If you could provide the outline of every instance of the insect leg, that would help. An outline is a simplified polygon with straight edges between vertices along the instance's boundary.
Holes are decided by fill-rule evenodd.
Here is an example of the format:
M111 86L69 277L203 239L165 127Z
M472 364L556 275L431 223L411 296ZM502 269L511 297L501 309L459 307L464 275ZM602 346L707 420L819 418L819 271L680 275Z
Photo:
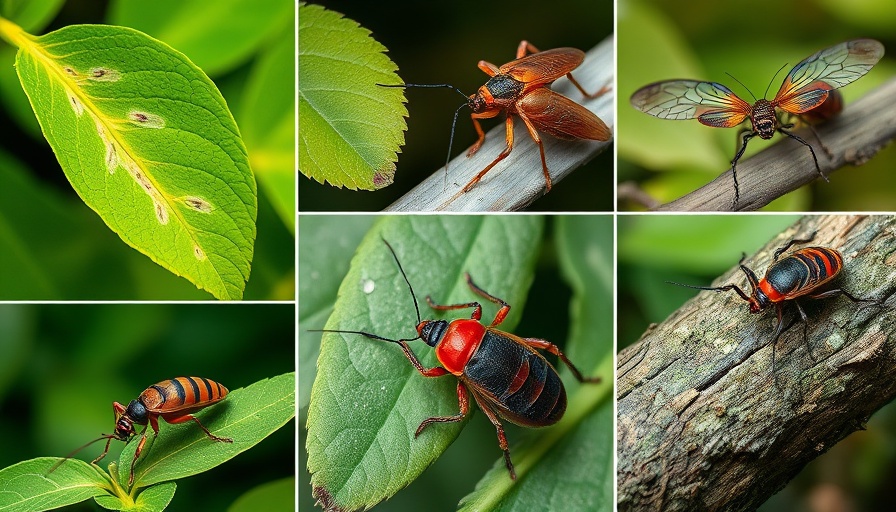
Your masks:
M806 344L807 351L813 361L816 361L816 358L815 358L808 340L808 329L809 325L808 318L806 314L798 302L795 299L794 302L801 318L804 327L803 332L804 343Z
M793 238L789 241L783 246L776 250L774 253L773 261L777 261L779 256L791 247L792 245L797 244L809 243L813 240L817 232L818 231L811 233L808 238L804 239L799 239Z
M90 463L95 464L96 464L105 457L107 453L110 446L111 441L114 437L110 436L107 440L106 446L105 447L102 453L95 459Z
M469 308L474 308L471 318L475 320L481 320L482 308L478 302L472 302L460 304L448 305L441 305L433 303L433 302L430 296L426 296L426 300L430 307L437 310L451 310Z
M200 420L191 414L184 414L180 415L162 415L163 419L170 424L176 424L186 422L191 420L195 422L211 440L215 441L231 443L234 441L230 438L226 438L213 435L200 421Z
M773 345L772 360L772 374L776 387L780 387L778 380L777 373L775 372L776 350L776 346L779 338L783 331L782 304L776 304L777 322L776 328L773 336L772 347Z
M845 296L853 302L856 303L865 302L869 302L879 306L883 306L883 303L879 299L865 298L858 298L852 295L845 290L837 288L816 294L808 295L806 296L812 299L822 299L841 295Z
M807 120L802 116L796 115L802 122L813 134L816 139L828 157L829 159L833 159L833 154L831 150L827 147L821 139L814 126L814 124Z
M472 291L494 303L501 306L490 326L490 327L494 327L502 323L509 311L511 306L506 302L504 300L494 296L485 291L474 283L469 273L465 273L465 277L468 284ZM474 319L478 320L479 316Z
M829 182L829 180L824 174L821 170L818 162L817 157L812 146L801 138L786 130L782 127L777 130L782 133L806 146L810 150L816 169L818 173L825 181Z
M584 377L581 373L560 349L554 344L545 340L534 338L522 338L530 347L545 350L552 354L557 355L571 371L579 382L597 383L601 381L600 377Z
M490 76L494 76L499 73L499 68L493 64L483 60L479 60L478 66L481 70Z
M504 431L503 427L497 415L491 407L486 401L480 399L477 393L473 390L472 394L479 407L486 415L491 423L495 426L500 447L504 454L505 464L510 473L511 480L516 480L516 474L510 456L509 448Z
M739 135L739 148L734 158L731 163L732 165L732 172L735 190L735 196L733 205L736 205L739 199L739 188L736 173L736 164L743 154L747 146L749 140L757 135L757 132L753 131L742 131Z
M517 109L517 113L523 121L531 137L539 147L541 159L546 185L546 192L550 191L552 187L552 180L547 166L543 147L543 143L537 131L522 109Z
M135 465L137 460L142 452L145 445L146 439L146 431L150 424L147 424L141 433L141 437L133 456L132 463L130 469L128 484L130 487L134 481L134 477ZM157 436L157 429L155 433Z
M487 172L491 170L496 164L505 158L513 150L513 125L512 116L508 113L506 121L506 148L499 154L497 158L481 171L465 185L462 192L467 192L475 186ZM474 124L481 135L479 141L473 146L477 151L484 140L484 133L474 117ZM468 153L468 156L474 152L471 148L471 153Z
M519 43L516 54L516 59L519 59L523 57L528 53L531 54L538 53L541 51L526 40L523 40Z
M420 424L415 432L415 439L421 434L425 427L432 423L439 423L458 422L463 420L468 413L469 407L468 397L466 388L461 381L457 381L457 395L459 403L459 412L457 415L445 417L431 417L426 419Z

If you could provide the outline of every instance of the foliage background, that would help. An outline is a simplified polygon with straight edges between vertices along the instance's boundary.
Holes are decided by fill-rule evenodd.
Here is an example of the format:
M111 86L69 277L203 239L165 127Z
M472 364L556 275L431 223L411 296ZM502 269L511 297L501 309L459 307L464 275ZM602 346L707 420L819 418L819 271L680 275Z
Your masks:
M472 95L488 78L476 65L481 59L499 66L514 59L517 45L525 38L541 50L569 45L586 51L613 33L613 2L609 0L565 0L550 2L521 2L513 0L497 0L485 3L469 0L447 3L421 3L393 0L371 3L346 0L322 0L313 2L343 14L372 32L372 36L389 49L388 55L399 67L398 75L407 83L449 83ZM426 177L444 167L453 113L463 101L457 93L446 89L427 90L418 88L407 91L408 128L398 161L394 184L382 190L371 192L336 189L299 175L299 203L302 211L360 211L381 210L409 191ZM609 149L556 185L549 194L535 202L529 209L551 211L611 211L613 207L613 151ZM477 139L467 108L458 117L453 156L465 151ZM495 119L482 121L485 131L502 122L503 115ZM522 172L541 172L537 159L530 169L518 169ZM526 131L517 127L516 138L529 137ZM586 90L597 89L583 83Z
M845 3L834 0L805 0L786 2L771 0L716 2L709 0L693 0L683 4L651 0L619 0L618 13L619 50L618 54L619 182L633 181L660 202L668 202L705 184L730 167L735 151L737 129L719 129L703 126L698 121L663 121L635 110L628 100L638 88L659 80L686 78L722 82L744 100L752 97L727 72L741 80L758 98L772 81L769 95L774 95L787 73L796 63L821 49L861 36L879 39L888 51L883 58L866 76L842 89L847 105L894 76L896 72L896 31L896 4L888 0L867 0ZM891 144L863 166L843 168L830 176L831 183L818 180L773 202L767 210L821 211L896 210L896 175L890 172L896 163L896 150ZM746 157L777 141L780 135L767 142L755 138L748 146ZM620 201L620 210L643 208L628 201ZM772 76L783 64L789 64L773 81Z
M0 264L6 270L0 280L0 298L16 300L160 300L211 299L210 295L183 279L168 272L125 244L78 197L66 179L49 145L43 137L13 68L15 49L4 42L0 44L0 125L5 127L0 143ZM279 134L258 129L258 118L265 118L265 112L245 113L240 105L256 70L253 66L267 55L282 38L294 39L293 8L284 8L281 15L264 26L250 26L243 29L265 34L249 53L217 56L208 66L202 63L221 46L215 39L200 41L197 47L207 49L204 55L187 55L208 73L221 91L244 134L249 133L248 125L253 125L255 136L246 140L250 156L262 154L267 148L260 145L264 139L279 138ZM291 208L274 207L257 172L259 196L256 243L251 273L243 299L291 299L294 295L294 215ZM117 5L127 1L42 0L48 17L22 27L37 36L73 23L110 23L111 14ZM294 182L280 187L277 196L294 197ZM281 86L293 90L292 66ZM186 26L169 30L182 36L194 29ZM16 7L14 2L3 2L0 14ZM170 1L155 4L162 14ZM143 23L156 24L159 20L145 19ZM148 34L165 38L146 27ZM234 32L230 37L249 37ZM288 162L292 171L293 156ZM217 8L210 3L205 9Z
M664 283L670 281L709 287L714 279L738 263L742 252L747 252L747 264L761 277L767 269L751 267L749 258L755 251L798 219L795 215L623 216L618 217L618 349L634 344L651 323L660 323L699 291ZM892 484L896 471L896 404L891 404L876 413L868 423L867 430L855 432L809 464L795 479L760 508L760 512L773 512L797 510L888 510L895 496ZM755 321L767 323L770 332L774 325L775 313L768 311L755 317ZM746 279L734 282L747 288ZM744 313L749 314L744 302Z
M0 453L0 468L40 456L63 456L86 442L112 430L114 423L112 402L128 403L153 383L179 376L199 376L219 381L231 390L294 370L294 308L293 304L244 305L192 304L109 304L105 305L59 304L54 305L0 304L0 423L0 437L7 441ZM226 510L240 495L261 484L294 475L295 425L292 421L257 446L214 469L191 478L179 480L171 509ZM104 443L96 443L77 456L88 462L100 454ZM116 460L125 443L114 441L101 466ZM173 426L160 420L160 435L173 428L190 428L190 424ZM96 506L88 501L65 510L95 510Z

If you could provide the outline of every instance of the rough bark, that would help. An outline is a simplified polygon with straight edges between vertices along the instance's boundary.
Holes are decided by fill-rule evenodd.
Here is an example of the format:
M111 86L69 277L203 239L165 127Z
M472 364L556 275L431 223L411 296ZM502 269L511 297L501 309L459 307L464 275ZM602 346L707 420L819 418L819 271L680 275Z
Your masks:
M744 262L761 277L771 261L774 250L793 238L818 232L812 244L835 248L843 255L844 267L834 284L859 297L886 301L880 306L854 303L844 297L799 301L808 316L808 353L800 321L784 332L777 344L775 368L780 387L776 385L772 373L772 335L777 319L773 307L753 316L744 301L733 292L701 291L661 324L651 326L638 342L620 352L617 365L618 380L617 473L618 511L753 510L792 479L806 464L852 432L861 429L871 414L896 397L896 339L891 334L896 324L896 216L815 216L802 219ZM712 284L716 286L732 283L750 289L743 275L736 266ZM793 303L784 308L785 326L799 316Z

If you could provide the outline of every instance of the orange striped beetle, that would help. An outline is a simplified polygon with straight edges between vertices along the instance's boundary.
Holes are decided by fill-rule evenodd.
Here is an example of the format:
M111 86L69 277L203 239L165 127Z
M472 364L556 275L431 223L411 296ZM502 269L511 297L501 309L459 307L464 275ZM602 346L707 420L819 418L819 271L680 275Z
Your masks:
M743 264L747 254L743 254L739 264L740 268L746 276L751 288L751 294L747 295L741 288L734 284L717 287L703 287L672 282L668 283L702 290L721 291L733 290L744 300L748 302L751 313L758 313L772 305L776 306L777 322L772 341L772 372L777 385L777 378L774 371L775 365L775 349L777 341L783 331L783 306L785 301L794 301L804 326L804 339L809 355L814 358L808 339L808 317L796 299L803 296L813 299L821 299L842 295L854 302L871 302L880 305L879 300L857 298L842 288L836 288L819 292L818 289L833 280L843 268L843 260L841 254L834 249L823 247L808 247L797 250L779 261L778 258L793 245L811 242L815 235L814 231L807 239L792 239L774 252L772 265L768 268L765 275L761 280L757 278L754 272Z
M107 442L103 452L91 462L95 464L105 457L113 439L128 442L137 434L134 425L144 425L139 443L134 454L131 466L128 485L132 485L134 480L134 466L145 445L147 427L152 426L154 438L159 432L158 418L160 417L170 424L182 423L191 420L195 422L212 441L232 443L232 439L213 435L192 413L214 404L224 399L230 393L226 387L212 380L195 377L178 377L154 384L142 392L137 399L131 401L126 407L117 402L112 403L116 422L113 434L104 435L88 443L71 453L53 467L50 472L54 470L63 462L79 451L93 443L106 438Z

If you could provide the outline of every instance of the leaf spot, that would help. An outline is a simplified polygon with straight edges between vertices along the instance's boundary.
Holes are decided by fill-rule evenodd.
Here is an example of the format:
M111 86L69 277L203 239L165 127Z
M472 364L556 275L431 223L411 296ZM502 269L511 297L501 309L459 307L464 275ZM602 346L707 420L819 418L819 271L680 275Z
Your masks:
M190 208L196 211L203 213L210 213L213 209L212 205L207 201L201 198L194 196L188 196L183 199L184 204Z
M155 208L156 216L160 224L165 225L168 223L168 215L167 211L164 206L154 198L153 199Z
M67 90L67 95L71 106L78 117L82 115L84 111L84 106L80 101L74 94Z
M198 259L196 260L202 261L206 259L206 256L203 250L199 247L195 245L194 245L193 249L194 253L194 256Z
M157 129L165 128L165 120L158 115L145 112L137 111L132 111L127 114L129 122L138 126Z
M65 73L73 77L78 77L78 73L71 67L66 65L63 69Z
M99 135L106 149L105 160L106 167L110 174L113 174L119 164L119 160L117 151L114 142L109 139L101 122L97 119L95 119L95 124Z
M87 78L90 80L100 82L117 82L120 78L120 73L113 69L102 67L95 67L90 69L90 72Z
M369 294L373 292L375 289L375 283L374 281L369 279L365 279L362 283L362 289L365 294Z

